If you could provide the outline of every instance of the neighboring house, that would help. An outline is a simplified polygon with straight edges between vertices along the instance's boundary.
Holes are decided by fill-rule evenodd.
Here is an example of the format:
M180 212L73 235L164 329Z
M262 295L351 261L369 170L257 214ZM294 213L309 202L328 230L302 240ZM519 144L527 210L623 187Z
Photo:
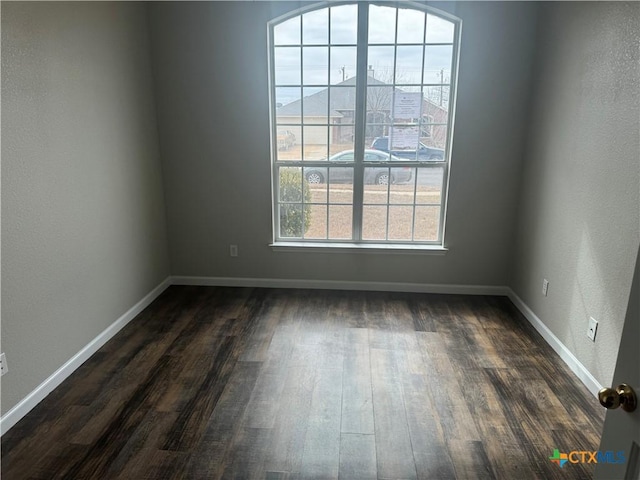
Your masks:
M283 125L295 135L297 144L301 139L301 111L305 126L304 135L304 144L343 144L353 143L354 130L355 90L356 78L352 77L340 83L303 98L296 100L277 109L276 115L277 125ZM367 102L367 126L366 135L368 144L374 137L388 135L388 125L391 121L392 99L393 87L368 75L367 82L369 88ZM446 140L446 126L437 124L446 124L448 113L446 108L424 97L422 109L423 123L421 136L423 142L428 145L443 148ZM395 87L395 93L406 93L401 88ZM327 134L326 124L332 125ZM418 118L411 121L417 122Z

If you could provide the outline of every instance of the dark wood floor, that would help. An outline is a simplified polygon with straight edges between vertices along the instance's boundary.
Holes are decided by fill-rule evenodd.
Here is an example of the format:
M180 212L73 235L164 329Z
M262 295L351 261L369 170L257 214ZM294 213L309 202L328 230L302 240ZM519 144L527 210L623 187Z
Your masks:
M2 438L2 479L127 479L304 478L467 479L592 478L592 465L568 464L561 469L549 460L554 451L597 450L605 412L508 301L502 297L172 286Z

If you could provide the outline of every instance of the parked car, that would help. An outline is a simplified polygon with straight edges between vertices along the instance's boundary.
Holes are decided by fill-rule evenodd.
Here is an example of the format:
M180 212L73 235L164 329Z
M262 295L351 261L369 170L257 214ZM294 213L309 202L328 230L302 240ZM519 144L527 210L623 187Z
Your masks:
M395 150L391 150L391 154L405 159L425 161L423 160L442 161L444 158L444 150L436 147L429 147L420 142L418 150ZM389 139L388 135L383 137L376 137L372 143L371 148L385 152L389 152Z
M404 183L410 181L412 177L412 169L409 167L394 167L390 168L376 165L370 167L366 167L364 173L364 180L365 184L372 184L385 185L391 183ZM353 166L345 165L337 165L329 169L326 167L305 167L305 177L310 184L326 183L327 178L327 171L329 170L329 179L331 183L349 183L353 182ZM375 150L364 150L364 162L405 161L407 160ZM329 157L328 161L336 163L343 162L348 163L354 161L354 150L346 150Z
M295 145L295 140L296 142L295 135L289 130L278 130L277 135L277 140L278 150L286 150Z

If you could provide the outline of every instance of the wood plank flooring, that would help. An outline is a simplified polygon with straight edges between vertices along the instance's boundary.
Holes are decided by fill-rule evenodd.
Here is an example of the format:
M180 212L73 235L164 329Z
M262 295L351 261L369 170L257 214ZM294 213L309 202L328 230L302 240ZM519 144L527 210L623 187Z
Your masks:
M605 411L505 297L497 297L358 292L172 286L2 438L2 479L336 479L591 479L594 465L568 464L561 468L549 460L554 451L597 450Z

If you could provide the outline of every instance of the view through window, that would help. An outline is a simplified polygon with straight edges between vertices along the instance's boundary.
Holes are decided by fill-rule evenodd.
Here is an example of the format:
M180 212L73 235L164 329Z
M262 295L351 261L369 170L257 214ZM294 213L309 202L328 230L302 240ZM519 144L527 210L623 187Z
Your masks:
M278 21L271 26L271 76L274 147L273 169L274 181L274 224L276 241L442 244L451 129L451 116L459 23L427 10L362 3L319 8Z

